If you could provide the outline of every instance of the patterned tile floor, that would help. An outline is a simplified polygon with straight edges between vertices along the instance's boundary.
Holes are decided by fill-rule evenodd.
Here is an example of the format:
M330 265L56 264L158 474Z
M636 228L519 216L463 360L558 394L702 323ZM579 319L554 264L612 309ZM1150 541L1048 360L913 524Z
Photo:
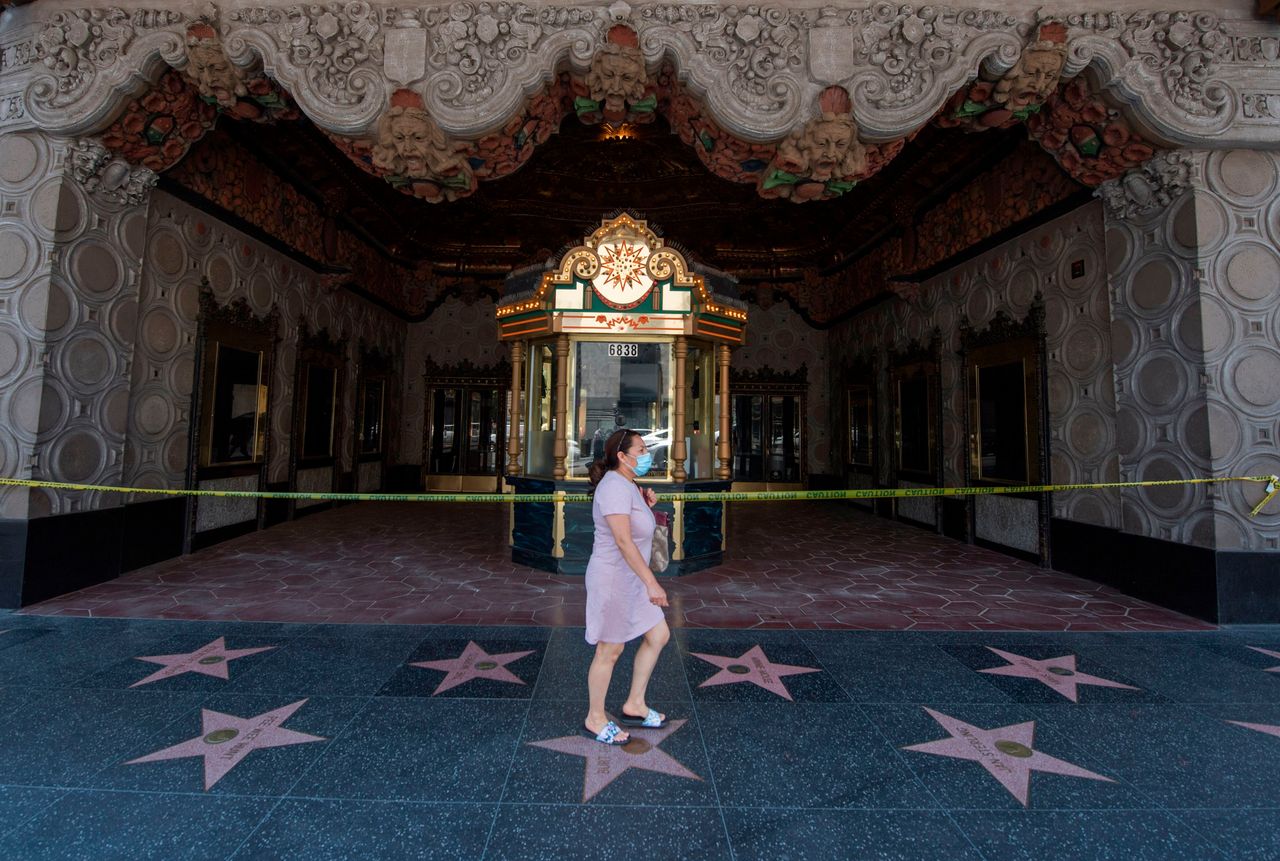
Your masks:
M0 612L0 858L9 859L515 859L921 859L1275 859L1280 854L1280 627L1176 632L962 632L681 629L658 663L650 699L672 719L662 730L640 731L626 748L605 748L577 735L590 652L578 628L261 623L41 617ZM628 652L607 700L615 709L627 686Z
M117 580L33 606L24 612L41 615L252 621L435 624L582 625L585 598L581 578L554 576L511 563L507 546L507 512L502 506L368 503L319 513L129 574ZM758 503L730 508L730 559L718 568L666 581L672 600L671 620L676 627L902 630L1042 630L1046 631L1195 630L1212 626L1129 597L1106 587L866 514L850 506L827 503Z

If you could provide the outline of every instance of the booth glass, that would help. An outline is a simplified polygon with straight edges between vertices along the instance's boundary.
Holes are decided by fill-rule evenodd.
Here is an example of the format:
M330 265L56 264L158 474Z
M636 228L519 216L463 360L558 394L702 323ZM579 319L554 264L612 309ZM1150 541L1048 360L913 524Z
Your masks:
M718 414L718 404L716 394L714 349L710 346L690 346L686 367L686 445L687 459L685 467L689 481L713 479L715 447L718 437L716 422Z
M554 345L548 343L533 344L529 366L529 382L527 390L528 417L526 426L527 472L531 475L552 475L554 468L554 446L556 430L556 417L554 407L554 397L557 380Z
M653 466L646 479L663 481L669 477L674 382L672 372L672 340L648 340L608 341L591 338L574 341L570 354L570 377L573 381L570 409L567 473L569 478L586 478L591 461L604 456L604 443L616 429L625 427L640 433L653 457Z

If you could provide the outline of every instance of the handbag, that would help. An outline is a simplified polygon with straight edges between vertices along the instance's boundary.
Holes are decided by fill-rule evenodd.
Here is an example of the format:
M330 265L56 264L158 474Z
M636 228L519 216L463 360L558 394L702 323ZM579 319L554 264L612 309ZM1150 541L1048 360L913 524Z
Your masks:
M666 512L654 512L656 524L653 537L649 566L653 574L661 574L668 568L670 560L669 537L669 527Z

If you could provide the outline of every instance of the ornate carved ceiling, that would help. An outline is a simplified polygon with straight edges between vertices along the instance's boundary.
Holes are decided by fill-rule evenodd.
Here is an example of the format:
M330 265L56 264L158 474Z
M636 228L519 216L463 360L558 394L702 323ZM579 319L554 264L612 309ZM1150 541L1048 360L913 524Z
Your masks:
M240 177L256 163L274 165L319 233L298 238L301 254L358 273L393 305L397 266L433 274L499 271L554 247L611 208L637 208L709 262L756 280L801 280L807 291L878 252L876 284L923 261L916 247L885 246L885 237L919 221L947 182L1029 135L1078 182L1094 188L1171 147L1280 146L1280 31L1261 20L1225 20L1210 12L1055 12L887 4L821 7L586 2L580 5L477 2L392 7L366 1L238 6L167 4L160 8L122 0L115 6L30 5L9 9L0 23L0 130L34 125L56 134L101 136L85 153L106 147L133 164L163 172L277 228L283 219L215 188L219 170ZM1035 175L1036 155L1023 150L1018 176Z

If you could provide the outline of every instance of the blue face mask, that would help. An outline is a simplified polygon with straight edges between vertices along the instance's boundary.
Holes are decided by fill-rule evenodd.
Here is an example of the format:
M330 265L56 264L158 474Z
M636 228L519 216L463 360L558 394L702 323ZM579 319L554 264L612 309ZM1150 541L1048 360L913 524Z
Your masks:
M651 469L653 457L651 453L647 452L643 454L635 457L636 463L633 469L636 477L641 477L647 474Z

